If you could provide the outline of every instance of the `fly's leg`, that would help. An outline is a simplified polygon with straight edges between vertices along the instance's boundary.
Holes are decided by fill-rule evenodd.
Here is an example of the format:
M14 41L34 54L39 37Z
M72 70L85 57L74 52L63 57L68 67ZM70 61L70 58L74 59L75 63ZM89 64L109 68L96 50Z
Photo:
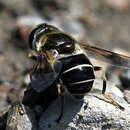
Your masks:
M105 94L106 88L106 81L107 83L106 77L104 71L102 76L103 80L103 86L102 93L104 97L108 100L109 100L110 103L115 106L122 110L124 110L124 108L111 98L109 94ZM94 69L96 71L102 70L102 68L97 66L95 66Z
M28 57L31 59L35 60L36 62L33 67L31 71L30 72L30 78L32 81L32 77L33 73L37 71L38 69L39 71L41 67L42 69L43 56L42 54L38 54L38 55L31 53L29 53Z
M64 95L62 93L61 89L61 85L59 84L57 84L58 94L60 96L61 100L61 109L60 114L57 120L56 121L58 124L61 119L63 115L64 109Z
M109 100L109 102L120 109L124 111L124 107L123 107L120 105L115 101L111 98L109 94L105 94L106 88L106 79L103 79L103 86L102 93L105 98Z

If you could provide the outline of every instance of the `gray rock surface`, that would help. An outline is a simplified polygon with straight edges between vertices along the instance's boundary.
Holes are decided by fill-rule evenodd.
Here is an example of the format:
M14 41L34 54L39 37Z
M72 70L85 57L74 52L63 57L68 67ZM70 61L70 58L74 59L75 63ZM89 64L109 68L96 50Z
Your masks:
M6 129L7 130L37 130L37 126L34 114L32 110L28 107L25 106L21 104L17 104L13 106L9 109L8 114Z

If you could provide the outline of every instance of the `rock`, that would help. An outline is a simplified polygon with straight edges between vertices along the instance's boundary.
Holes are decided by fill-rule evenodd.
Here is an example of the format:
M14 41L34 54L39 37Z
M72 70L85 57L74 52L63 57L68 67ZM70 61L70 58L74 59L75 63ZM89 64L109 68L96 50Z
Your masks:
M129 6L129 0L105 0L106 3L111 7L117 10L122 11L128 10Z
M30 108L18 103L18 104L15 105L11 107L9 111L8 112L8 116L7 121L6 130L37 130L37 126L34 113L33 112Z

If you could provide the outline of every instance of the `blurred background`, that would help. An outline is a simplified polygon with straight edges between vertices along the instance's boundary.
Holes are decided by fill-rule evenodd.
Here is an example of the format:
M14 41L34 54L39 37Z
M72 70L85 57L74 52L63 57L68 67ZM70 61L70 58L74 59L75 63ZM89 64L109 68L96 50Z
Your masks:
M76 38L80 42L90 42L94 44L99 47L107 49L112 51L116 50L120 53L124 53L129 56L130 45L130 0L68 0L8 0L0 0L0 113L6 110L9 106L11 104L21 99L23 95L25 89L28 82L27 74L32 66L30 59L28 59L28 53L30 50L28 44L28 36L31 29L36 25L41 23L46 22L53 25L70 34ZM119 78L118 86L124 91L124 90L129 88L130 81L129 74L125 77L125 73L129 71L124 71L123 78ZM123 90L121 86L124 86Z

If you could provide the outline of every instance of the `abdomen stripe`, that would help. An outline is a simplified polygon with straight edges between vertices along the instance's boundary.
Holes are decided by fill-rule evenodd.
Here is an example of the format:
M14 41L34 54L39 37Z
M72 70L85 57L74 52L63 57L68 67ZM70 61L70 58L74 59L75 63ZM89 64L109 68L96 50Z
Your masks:
M82 65L78 65L67 70L61 73L64 74L71 71L75 69L82 69L82 67L92 67L93 69L93 66L89 64L80 64Z

